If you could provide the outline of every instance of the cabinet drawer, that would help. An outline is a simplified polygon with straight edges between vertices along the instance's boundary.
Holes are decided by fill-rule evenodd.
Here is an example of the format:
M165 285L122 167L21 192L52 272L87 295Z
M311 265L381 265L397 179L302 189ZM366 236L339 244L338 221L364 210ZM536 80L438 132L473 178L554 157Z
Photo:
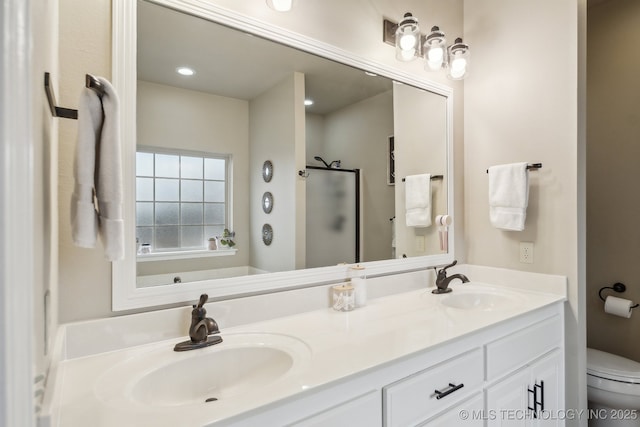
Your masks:
M373 390L373 391L337 406L325 409L318 413L290 425L297 427L369 427L381 425L381 407L380 390Z
M420 425L420 427L449 427L453 426L460 427L484 427L484 401L482 393L478 393L471 397L461 404L453 408L448 410L443 414L425 423Z
M522 366L554 348L562 345L562 332L563 324L561 318L557 315L492 342L486 345L487 380L494 379Z
M437 414L441 411L457 403L477 390L483 381L483 370L484 364L482 352L479 348L429 368L383 388L383 401L385 426L393 426L404 427L417 424ZM453 389L450 385L463 386L447 395L443 394ZM439 397L436 389L442 393Z

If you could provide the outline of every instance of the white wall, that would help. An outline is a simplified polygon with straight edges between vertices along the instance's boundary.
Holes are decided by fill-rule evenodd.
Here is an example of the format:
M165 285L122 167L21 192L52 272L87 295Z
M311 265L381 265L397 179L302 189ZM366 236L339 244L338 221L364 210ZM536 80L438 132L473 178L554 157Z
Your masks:
M249 107L248 101L225 97L138 80L137 115L137 145L231 155L232 169L233 196L231 205L232 214L229 223L236 232L237 253L232 257L220 257L173 261L145 262L138 265L138 275L157 274L167 272L178 272L248 265L249 259L249 210L259 208L259 203L251 203L249 196Z
M250 262L253 267L271 272L294 270L304 259L304 253L299 253L299 246L305 244L304 232L300 233L298 229L298 222L302 222L304 228L304 194L299 191L297 170L304 169L304 74L295 73L282 82L250 101L250 181L250 198L257 203L250 213L251 229L251 253ZM262 195L267 191L271 192L274 199L272 213L266 214L261 207ZM273 241L268 247L262 243L262 227L266 222L273 227ZM273 163L273 179L269 182L264 182L262 175L262 166L267 159Z
M584 259L584 249L578 246L584 214L581 207L585 196L578 178L582 172L582 144L579 138L581 123L578 118L579 60L579 2L575 0L475 0L465 2L464 16L466 41L473 47L471 75L465 80L465 200L467 259L468 263L537 272L566 275L569 279L569 304L567 308L567 371L568 379L567 408L580 408L586 406L584 272L580 266ZM543 162L543 169L532 174L525 232L501 231L490 226L488 219L488 191L486 169L492 165L519 161ZM519 245L521 241L534 242L534 264L519 264Z
M306 153L306 165L321 166L321 163L313 159L315 156L328 157L324 152L325 130L325 119L323 115L306 113L305 118Z

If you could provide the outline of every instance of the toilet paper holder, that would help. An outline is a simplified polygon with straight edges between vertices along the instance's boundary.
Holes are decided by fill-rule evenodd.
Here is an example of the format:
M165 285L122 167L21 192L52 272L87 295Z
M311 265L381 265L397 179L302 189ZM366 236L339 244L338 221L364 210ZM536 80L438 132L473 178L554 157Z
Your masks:
M607 286L600 288L599 292L599 296L602 301L606 300L604 296L603 298L602 292L605 290L610 289L618 293L622 293L626 291L626 287L627 286L622 283L618 282L608 287ZM638 307L640 304L635 303L637 304L631 305L631 309Z

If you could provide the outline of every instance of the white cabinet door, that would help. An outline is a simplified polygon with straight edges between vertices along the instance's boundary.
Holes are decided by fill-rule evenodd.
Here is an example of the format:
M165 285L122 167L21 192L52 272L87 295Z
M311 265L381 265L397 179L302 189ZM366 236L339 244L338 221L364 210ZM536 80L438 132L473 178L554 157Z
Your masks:
M533 418L531 411L527 409L532 402L528 388L531 376L531 371L528 367L516 372L509 377L494 385L487 389L486 394L486 411L487 427L514 427L531 426Z
M562 354L560 350L555 350L544 357L535 363L531 365L531 376L533 385L538 385L538 399L542 404L542 408L538 405L539 412L536 425L545 427L558 426L564 426L564 421L558 411L564 407L564 389L562 385L564 376ZM542 383L543 387L539 387Z
M562 351L554 350L546 355L507 378L487 389L487 427L526 426L556 427L565 425L558 412L558 410L564 407L564 394L563 381L564 377Z

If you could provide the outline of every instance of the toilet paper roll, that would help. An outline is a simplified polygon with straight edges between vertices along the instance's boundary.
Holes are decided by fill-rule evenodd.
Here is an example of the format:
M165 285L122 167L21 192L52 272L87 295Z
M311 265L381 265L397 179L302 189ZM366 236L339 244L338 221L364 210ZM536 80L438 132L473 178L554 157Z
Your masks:
M612 296L607 296L605 302L605 306L604 308L605 312L611 314L626 318L630 318L632 309L631 310L632 301L625 299Z

